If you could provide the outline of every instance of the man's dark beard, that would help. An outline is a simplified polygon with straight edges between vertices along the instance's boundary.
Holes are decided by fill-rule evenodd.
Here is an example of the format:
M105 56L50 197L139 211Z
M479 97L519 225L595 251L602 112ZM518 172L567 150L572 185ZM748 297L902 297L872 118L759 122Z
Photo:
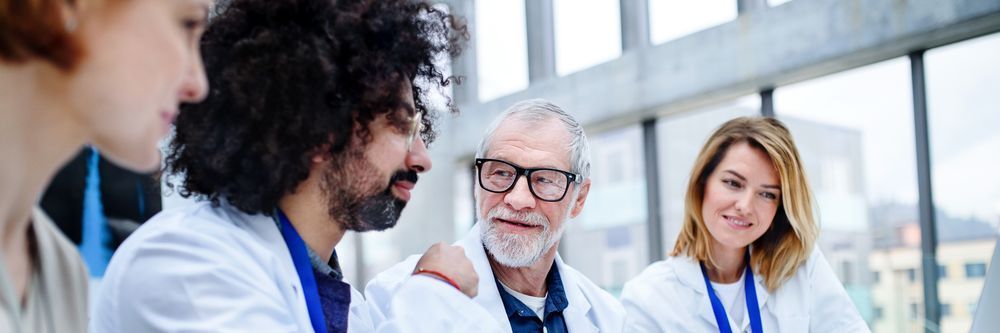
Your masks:
M362 201L357 209L353 211L357 224L351 225L345 223L345 227L350 230L357 231L381 231L393 227L397 222L401 215L401 213L407 202L397 198L392 194L391 190L394 183L399 180L409 180L416 184L417 176L415 171L406 171L400 170L393 175L387 188L382 192L376 195L368 197Z
M418 177L414 170L397 170L387 184L380 184L377 168L365 159L364 154L356 152L344 152L342 158L335 159L324 178L324 191L328 197L329 214L335 221L339 221L345 229L355 231L380 231L393 227L397 222L406 203L392 194L392 188L395 182L403 180L416 184Z

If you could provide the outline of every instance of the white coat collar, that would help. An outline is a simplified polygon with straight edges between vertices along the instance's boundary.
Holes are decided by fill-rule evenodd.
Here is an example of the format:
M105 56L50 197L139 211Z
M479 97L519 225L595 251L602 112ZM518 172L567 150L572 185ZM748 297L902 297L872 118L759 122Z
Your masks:
M279 278L276 282L279 284L279 288L284 292L286 297L291 296L296 300L292 303L295 308L293 312L301 326L304 322L310 328L311 324L301 283L289 251L278 227L273 218L262 214L249 215L223 201L218 209L214 209L223 220L231 221L236 226L251 233L260 238L260 243L274 253L276 264L281 266L273 270Z
M707 291L699 263L690 257L683 255L669 259L679 261L677 268L677 276L680 282L688 288L698 294L699 301L696 309L703 320L705 320L715 325L716 321L710 300L707 295ZM764 308L767 303L770 294L766 288L761 274L754 274L754 280L758 303L759 310L764 314ZM749 314L745 311L744 313L743 326L749 325ZM738 331L743 331L741 327Z
M566 265L561 258L561 256L557 253L555 261L560 273L569 304L563 314L569 332L598 332L598 329L589 318L592 305L582 290L582 284L578 282L578 277L575 271Z
M291 255L286 245L279 229L273 218L262 214L258 214L250 215L243 212L225 202L221 203L223 209L218 209L220 217L233 223L242 229L247 230L260 238L262 244L272 251L282 264L281 271L286 272L296 272L294 264L291 260ZM297 272L294 277L298 279Z
M454 244L464 248L467 256L473 264L474 268L479 276L478 295L473 299L484 307L507 331L511 331L510 323L496 284L494 275L482 242L481 233L481 222L477 222L462 239ZM555 261L560 273L566 294L569 303L563 314L569 332L598 332L598 328L587 318L592 306L589 300L582 291L575 272L562 261L561 256L557 253Z

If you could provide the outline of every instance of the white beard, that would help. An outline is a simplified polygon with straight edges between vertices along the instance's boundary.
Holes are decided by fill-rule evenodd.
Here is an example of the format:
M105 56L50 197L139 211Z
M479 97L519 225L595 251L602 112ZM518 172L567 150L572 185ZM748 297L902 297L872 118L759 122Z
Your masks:
M534 264L561 239L566 223L562 223L557 230L552 230L548 219L538 212L515 212L499 204L489 211L486 218L480 220L482 241L488 253L500 264L507 267L515 268L528 267ZM521 220L533 225L540 225L543 229L541 233L536 236L530 236L506 233L498 229L496 223L493 222L494 218L498 218L506 220Z

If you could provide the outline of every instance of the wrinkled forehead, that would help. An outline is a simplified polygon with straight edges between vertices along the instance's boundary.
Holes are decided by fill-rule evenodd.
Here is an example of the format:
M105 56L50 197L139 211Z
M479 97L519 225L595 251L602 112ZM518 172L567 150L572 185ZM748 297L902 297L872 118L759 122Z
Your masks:
M485 157L506 160L524 167L548 167L569 170L571 165L569 152L570 136L564 125L554 118L540 120L532 119L524 119L514 116L504 120L497 128L489 142Z

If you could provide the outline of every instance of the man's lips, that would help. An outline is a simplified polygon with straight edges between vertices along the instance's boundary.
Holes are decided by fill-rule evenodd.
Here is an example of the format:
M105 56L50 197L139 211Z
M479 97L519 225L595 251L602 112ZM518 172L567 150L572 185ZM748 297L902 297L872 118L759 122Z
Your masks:
M495 217L494 222L498 222L503 223L516 228L522 229L541 228L541 225L536 225L530 224L520 221L500 219Z
M169 132L171 127L176 119L178 112L175 110L161 109L160 114L161 122L160 127L161 133L160 131L159 135L165 135Z
M160 115L162 120L169 124L173 123L176 118L178 112L174 111L166 110L161 110Z
M405 201L409 201L411 196L411 190L414 188L415 184L411 182L407 181L398 181L393 183L393 187L397 195L401 200Z

